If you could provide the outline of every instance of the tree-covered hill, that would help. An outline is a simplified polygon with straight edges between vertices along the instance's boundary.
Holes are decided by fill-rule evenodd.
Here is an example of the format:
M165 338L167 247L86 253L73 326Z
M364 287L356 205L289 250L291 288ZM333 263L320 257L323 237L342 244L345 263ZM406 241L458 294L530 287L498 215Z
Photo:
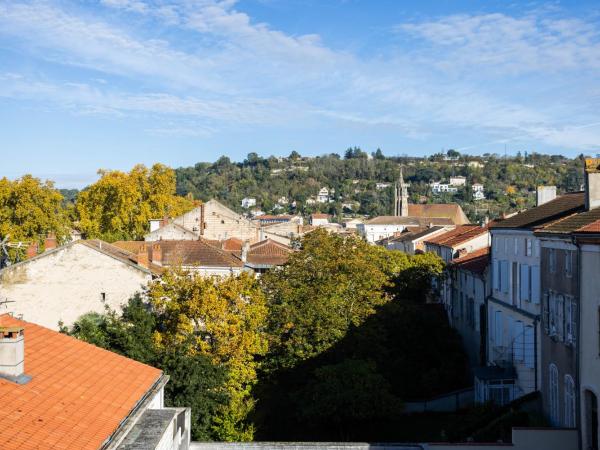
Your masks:
M179 195L193 194L194 198L205 200L216 198L240 212L243 197L256 197L259 207L266 212L297 212L305 214L316 211L327 212L339 217L343 215L378 215L391 214L393 210L393 183L398 179L400 166L403 166L404 177L411 185L409 190L412 202L428 202L432 203L459 202L472 220L477 220L487 215L493 218L507 212L532 206L535 202L535 189L537 185L557 185L559 193L579 190L583 182L583 154L573 160L559 155L523 154L509 157L487 154L480 156L462 155L454 150L428 157L385 157L380 150L370 155L357 148L349 148L344 155L330 154L317 157L303 157L295 152L284 158L271 157L263 158L251 152L243 162L233 162L224 156L214 163L198 163L193 167L177 168L177 191ZM454 194L433 195L429 182L434 181L448 182L449 176L466 176L467 185ZM334 190L329 203L309 203L323 187ZM484 185L486 200L474 201L470 186L476 182ZM278 201L283 197L287 201L278 206ZM291 205L296 201L296 209Z

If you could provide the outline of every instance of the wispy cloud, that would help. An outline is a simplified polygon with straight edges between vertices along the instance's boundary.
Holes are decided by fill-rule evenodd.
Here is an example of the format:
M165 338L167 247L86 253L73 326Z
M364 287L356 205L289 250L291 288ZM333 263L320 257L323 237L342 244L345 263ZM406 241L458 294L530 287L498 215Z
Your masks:
M541 141L548 145L590 148L600 141L600 128L588 125L598 108L600 82L585 74L600 70L600 27L592 19L559 17L541 10L515 16L499 13L472 15L452 15L423 21L400 23L394 29L395 49L389 48L382 56L364 57L339 48L330 48L317 34L290 35L268 24L256 22L233 0L101 0L95 11L67 6L70 2L0 0L0 35L19 42L18 50L37 60L66 68L60 75L36 72L24 74L10 68L1 76L0 96L55 105L73 113L152 118L154 122L142 130L155 135L176 135L200 138L240 127L285 127L292 123L326 123L333 128L341 124L359 129L392 129L415 140L463 130L482 135L482 143L515 138ZM89 77L71 76L73 67L82 68ZM558 85L561 95L553 95Z

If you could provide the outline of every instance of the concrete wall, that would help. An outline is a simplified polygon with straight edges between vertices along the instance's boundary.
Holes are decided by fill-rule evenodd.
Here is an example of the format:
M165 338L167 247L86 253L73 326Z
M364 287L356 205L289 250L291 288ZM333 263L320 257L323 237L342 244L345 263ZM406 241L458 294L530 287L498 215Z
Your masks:
M0 299L10 301L0 306L0 313L10 312L28 321L57 330L60 319L69 326L82 315L91 311L102 313L105 309L102 300L102 293L105 293L106 304L114 309L118 308L137 292L140 292L151 278L150 274L88 247L81 243L75 243L55 250L50 253L10 267L0 272Z
M578 450L578 439L576 430L566 429L556 429L514 428L512 434L512 444L495 444L491 443L481 444L474 443L456 444L428 444L424 449L439 450L505 450L510 447L513 450Z
M580 388L579 393L580 403L581 431L583 444L582 448L587 449L591 446L592 433L596 433L596 436L600 435L600 428L592 429L591 412L591 406L584 400L591 394L595 395L597 400L600 400L600 341L599 336L600 294L600 245L582 245L581 250L581 266L580 277L581 281L580 304L580 337L579 341L580 359Z
M426 401L414 402L405 402L403 411L404 413L439 412L454 412L460 409L472 406L474 402L474 388L468 388L466 389L458 390L445 395L430 399Z

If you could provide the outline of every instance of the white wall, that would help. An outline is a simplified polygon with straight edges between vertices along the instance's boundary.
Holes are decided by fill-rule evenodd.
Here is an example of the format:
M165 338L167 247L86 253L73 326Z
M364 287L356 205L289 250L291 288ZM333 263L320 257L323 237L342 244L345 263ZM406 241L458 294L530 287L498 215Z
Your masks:
M171 223L148 234L144 237L144 240L152 242L162 240L197 240L199 237L199 231L198 233L190 231L187 231L179 227L172 223Z
M407 228L406 225L399 225L387 224L383 225L363 224L357 224L357 230L360 236L362 236L367 242L374 243L374 242L394 235L394 233L401 232Z
M57 330L59 319L69 326L82 315L91 311L102 313L105 309L101 299L102 292L106 294L106 302L111 308L116 309L142 288L151 278L150 274L88 247L80 241L60 248L50 253L5 269L0 274L0 299L11 302L0 305L0 313L11 312L16 316L22 315L23 319L52 329Z

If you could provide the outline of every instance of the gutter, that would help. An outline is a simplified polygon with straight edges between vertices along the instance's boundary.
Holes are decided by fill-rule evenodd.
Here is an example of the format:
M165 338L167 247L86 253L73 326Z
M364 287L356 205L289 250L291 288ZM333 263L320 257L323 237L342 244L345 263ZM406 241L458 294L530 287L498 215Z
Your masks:
M100 448L100 450L109 450L116 449L129 432L137 422L141 416L146 410L148 405L159 391L166 385L169 380L169 376L163 373L161 375L154 384L136 404L126 417L121 421L117 428L103 443Z

